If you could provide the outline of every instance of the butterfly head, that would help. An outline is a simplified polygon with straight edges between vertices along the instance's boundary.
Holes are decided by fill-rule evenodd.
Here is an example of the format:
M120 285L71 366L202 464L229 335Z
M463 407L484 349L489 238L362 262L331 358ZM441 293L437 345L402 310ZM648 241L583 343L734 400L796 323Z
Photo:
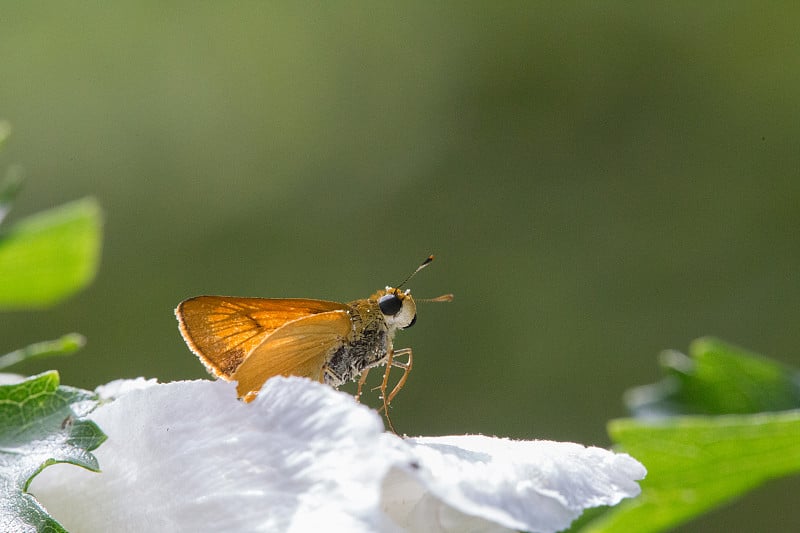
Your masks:
M416 320L416 305L408 289L404 291L400 289L387 286L385 290L379 291L375 295L381 312L387 324L391 328L405 329L413 326Z

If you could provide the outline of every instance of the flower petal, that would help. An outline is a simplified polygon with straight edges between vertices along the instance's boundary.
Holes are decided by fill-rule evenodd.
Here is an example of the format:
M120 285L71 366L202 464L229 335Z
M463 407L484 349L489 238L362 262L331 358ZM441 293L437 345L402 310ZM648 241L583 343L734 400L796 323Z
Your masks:
M391 530L391 523L379 510L380 483L392 463L380 442L384 438L382 422L376 413L328 387L298 378L271 379L252 405L237 401L232 383L202 381L168 383L126 393L117 400L99 407L91 416L110 438L95 452L102 469L100 475L56 465L47 469L34 480L32 491L52 515L73 531L301 531L324 530L333 524L349 532Z
M118 379L97 387L95 391L101 400L111 400L116 399L123 395L133 391L147 388L159 384L155 378L147 379L140 377L133 379Z
M564 529L587 508L618 503L622 498L637 496L641 490L635 480L643 478L646 472L643 466L628 455L578 444L547 441L517 441L475 435L408 439L414 459L412 468L404 470L404 476L395 469L384 484L384 506L396 522L409 527L425 523L428 531L460 531L469 528L489 531L488 522L513 530L538 531L558 531ZM456 510L467 516L460 516L452 510Z
M110 438L95 453L103 471L98 474L59 465L49 467L33 480L32 491L51 513L69 529L77 531L356 531L504 531L509 530L556 531L564 528L587 507L615 504L622 498L639 494L635 480L644 476L644 468L629 456L576 444L539 441L516 441L478 436L403 439L384 432L381 417L346 394L306 379L277 377L270 379L252 404L237 401L233 383L201 381L160 384L142 380L113 383L97 390L101 396L117 398L98 407L90 416Z

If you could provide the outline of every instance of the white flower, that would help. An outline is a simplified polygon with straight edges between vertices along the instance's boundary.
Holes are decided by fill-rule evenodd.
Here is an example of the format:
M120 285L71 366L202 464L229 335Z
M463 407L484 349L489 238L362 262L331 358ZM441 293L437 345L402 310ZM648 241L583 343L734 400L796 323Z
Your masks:
M637 481L645 475L644 467L630 456L576 444L541 441L517 441L479 436L403 438L385 432L379 415L345 394L302 378L271 378L255 401L248 405L237 400L233 384L220 381L115 384L104 391L117 399L99 407L90 416L110 437L95 453L103 471L97 474L69 465L49 466L33 480L30 490L68 530L85 532L162 531L252 532L257 531L341 531L352 532L399 531L556 531L566 528L585 508L613 504L639 493Z
M24 381L25 377L21 375L17 374L9 373L0 373L0 385L11 385L19 383Z

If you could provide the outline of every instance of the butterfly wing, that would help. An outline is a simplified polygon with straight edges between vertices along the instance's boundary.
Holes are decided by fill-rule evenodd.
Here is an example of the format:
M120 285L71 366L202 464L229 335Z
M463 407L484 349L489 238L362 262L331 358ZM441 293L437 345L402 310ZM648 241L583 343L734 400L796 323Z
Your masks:
M291 375L307 377L319 381L323 381L323 367L335 350L342 346L351 332L352 326L349 314L342 309L304 317L288 323L279 328L264 338L263 342L250 352L232 375L230 379L237 381L237 393L249 402L270 377L281 375Z
M216 376L230 380L232 375L249 353L263 342L265 338L285 324L306 317L333 311L346 311L349 307L342 303L308 299L275 299L210 296L199 296L180 303L175 311L181 333L188 346L200 359L209 371Z

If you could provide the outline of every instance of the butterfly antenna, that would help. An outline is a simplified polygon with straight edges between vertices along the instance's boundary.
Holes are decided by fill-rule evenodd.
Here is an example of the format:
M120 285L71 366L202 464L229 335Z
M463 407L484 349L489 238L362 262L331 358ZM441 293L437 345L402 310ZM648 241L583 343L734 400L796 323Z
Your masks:
M451 293L447 294L444 294L434 298L418 299L415 301L420 302L426 302L424 303L433 302L449 302L453 301L454 297L455 296Z
M429 264L434 260L434 255L430 255L416 268L417 269L413 272L404 280L400 284L395 287L399 288L406 284L413 276Z

